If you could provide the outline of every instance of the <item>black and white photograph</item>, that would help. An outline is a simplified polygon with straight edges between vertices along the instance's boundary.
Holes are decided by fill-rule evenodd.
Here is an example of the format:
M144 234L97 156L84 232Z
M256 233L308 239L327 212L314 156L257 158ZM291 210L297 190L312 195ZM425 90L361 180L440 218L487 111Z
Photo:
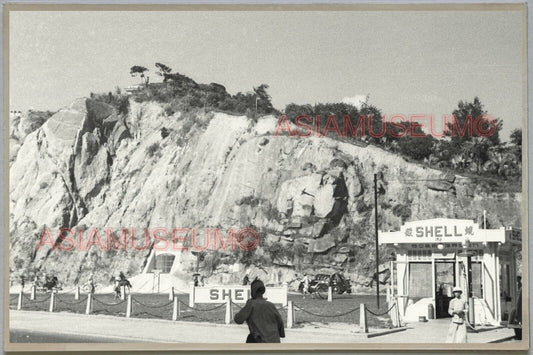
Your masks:
M530 349L527 241L527 4L477 4L419 5L79 5L9 4L4 6L5 149L4 244L4 347L5 351L148 350L294 350L415 349L511 351Z

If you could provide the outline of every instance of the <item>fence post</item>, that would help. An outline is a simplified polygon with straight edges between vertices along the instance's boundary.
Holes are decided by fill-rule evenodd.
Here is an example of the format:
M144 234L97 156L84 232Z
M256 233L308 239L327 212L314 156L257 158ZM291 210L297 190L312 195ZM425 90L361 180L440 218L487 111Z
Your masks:
M174 287L172 286L169 292L169 301L170 301L174 299Z
M80 296L80 288L78 285L75 290L74 300L75 298L75 300L79 300Z
M18 297L17 310L21 310L22 308L22 303L23 293L22 289L19 293Z
M231 298L228 298L226 301L226 305L225 320L225 324L230 324L231 322Z
M92 296L94 296L90 293L88 293L87 298L87 303L86 310L85 314L90 314L92 310Z
M293 301L289 300L288 302L287 309L287 328L293 328L294 318L294 314Z
M288 284L287 282L283 282L282 287L283 287L284 297L284 301L282 305L283 306L287 306L288 304Z
M178 319L178 299L179 298L175 297L173 299L173 309L172 320L175 321Z
M360 327L362 332L364 333L368 333L368 328L366 316L366 308L365 304L360 304Z
M55 294L53 291L51 294L49 309L49 312L53 312L54 311L55 299Z
M330 286L328 286L328 296L327 300L328 302L332 302L332 287Z
M402 326L400 310L398 304L398 300L396 296L395 298L395 313L397 320L397 326L398 328Z
M125 300L126 298L126 287L124 284L122 287L121 298L121 300Z
M193 308L194 307L195 289L194 282L191 282L190 284L189 301L189 307Z
M393 327L399 327L399 323L398 316L396 308L396 303L392 298L391 302L391 306L389 307L393 307L391 309L391 320L393 324Z
M127 306L126 313L126 317L129 318L131 317L132 305L132 298L131 294L129 294L127 300Z
M36 298L36 285L32 285L31 288L30 298L31 300L35 300Z

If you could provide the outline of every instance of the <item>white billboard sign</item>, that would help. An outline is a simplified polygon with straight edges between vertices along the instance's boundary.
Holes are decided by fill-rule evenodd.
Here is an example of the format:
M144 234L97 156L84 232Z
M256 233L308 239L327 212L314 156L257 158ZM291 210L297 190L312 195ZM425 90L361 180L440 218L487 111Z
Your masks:
M194 287L190 289L193 294L194 303L225 303L229 298L233 302L243 304L251 297L251 293L250 286L230 285L221 285L217 286ZM269 301L276 304L287 305L287 298L288 288L285 283L282 287L266 287L266 291L264 297Z

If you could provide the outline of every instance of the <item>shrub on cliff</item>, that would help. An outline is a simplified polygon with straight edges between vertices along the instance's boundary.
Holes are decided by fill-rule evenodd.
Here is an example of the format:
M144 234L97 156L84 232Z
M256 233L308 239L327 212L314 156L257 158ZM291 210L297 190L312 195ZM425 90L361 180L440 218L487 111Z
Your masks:
M406 221L411 215L412 213L410 205L402 204L398 204L393 207L392 211L395 216L403 218L402 219L402 221Z
M405 136L398 140L399 152L403 155L412 159L420 161L430 156L433 150L434 146L435 139L430 135L425 135L425 137L415 137Z
M157 154L160 154L159 149L160 151L160 147L159 143L156 142L146 148L146 154L150 157L152 157Z
M126 115L129 111L130 104L129 103L129 99L128 95L122 94L121 89L117 87L115 90L115 93L109 92L107 94L103 93L98 94L96 93L90 93L90 98L96 101L103 102L112 106L116 109L119 114Z
M248 205L252 207L257 207L262 200L262 199L256 197L251 195L250 195L243 197L235 203L238 205Z

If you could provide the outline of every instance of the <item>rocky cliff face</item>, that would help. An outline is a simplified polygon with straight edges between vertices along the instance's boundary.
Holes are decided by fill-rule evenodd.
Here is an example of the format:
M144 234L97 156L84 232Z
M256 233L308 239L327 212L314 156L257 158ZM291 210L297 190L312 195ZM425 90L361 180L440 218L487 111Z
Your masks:
M272 281L290 280L295 272L305 270L340 269L358 283L364 283L371 275L374 255L373 174L379 172L380 229L387 230L399 228L403 221L438 217L480 218L485 209L492 228L507 225L520 226L521 194L495 194L483 179L473 179L450 174L412 163L371 145L364 147L320 137L300 138L274 134L277 118L264 116L255 123L247 118L218 113L188 112L168 116L160 104L131 102L128 115L121 116L109 105L88 99L80 99L48 118L13 117L11 121L10 159L10 268L14 271L37 270L55 273L66 283L76 282L91 270L98 269L97 277L104 281L120 269L135 275L140 272L151 244L142 249L144 230L186 228L205 238L207 228L218 228L225 237L229 229L251 227L259 233L260 245L252 254L236 250L196 252L184 251L181 258L183 278L197 267L214 281L236 282L247 271ZM117 239L122 228L135 229L138 249L99 250L97 236L106 244L105 228L113 230ZM73 240L58 237L59 228L71 228L76 234L62 233ZM52 242L39 246L46 226ZM79 250L92 241L88 250ZM384 250L385 258L391 253Z

